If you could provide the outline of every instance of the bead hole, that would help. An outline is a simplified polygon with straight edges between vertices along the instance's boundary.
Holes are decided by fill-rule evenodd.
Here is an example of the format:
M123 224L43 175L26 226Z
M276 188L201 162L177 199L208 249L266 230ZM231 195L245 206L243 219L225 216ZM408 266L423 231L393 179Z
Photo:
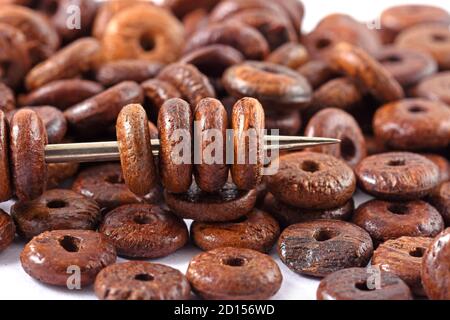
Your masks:
M47 203L47 205L48 208L56 209L57 208L63 208L67 206L67 203L65 201L61 200L53 200Z
M59 243L62 248L68 252L78 252L81 240L75 237L69 236L64 236L63 238L59 240Z
M314 239L317 241L321 242L329 240L335 237L336 235L336 233L330 230L318 230L314 235Z
M403 215L408 213L408 206L399 204L389 205L388 210L392 213L398 215Z
M230 257L232 258L228 258L224 260L223 259L223 264L230 266L237 267L238 267L242 266L246 264L246 260L244 258L238 257Z
M139 41L141 48L145 51L150 51L154 49L155 48L155 44L153 38L147 35L142 35Z
M423 256L425 252L425 248L421 247L418 247L414 249L409 252L409 255L413 257L419 258L423 257Z
M354 142L350 139L346 137L342 138L344 139L341 139L340 147L340 151L342 158L348 161L354 158L356 154L356 148Z
M391 166L401 166L405 165L405 160L400 159L398 160L392 160L388 162L388 165Z
M386 63L398 63L402 61L402 58L399 56L395 55L391 55L386 57L385 57L379 62Z
M11 66L11 62L9 61L0 61L0 79L6 78L9 72L9 70Z
M358 290L365 291L373 291L374 289L375 288L370 288L367 286L367 282L358 282L360 283L356 283L355 286Z
M302 164L302 170L307 172L311 172L311 173L315 172L319 170L319 164L317 162L311 161L304 161Z
M320 38L322 39L318 39L316 43L316 48L319 49L324 49L330 46L331 44L331 40L326 38Z
M144 273L143 274L139 274L135 275L134 279L138 281L148 282L149 281L153 281L154 279L155 278L151 275Z
M444 42L448 40L448 37L446 35L440 34L436 34L432 35L432 37L433 41L438 42Z
M412 106L408 108L408 111L412 113L422 113L426 111L423 107L419 106Z
M110 175L105 178L105 181L112 184L122 184L123 182L122 178L118 175Z

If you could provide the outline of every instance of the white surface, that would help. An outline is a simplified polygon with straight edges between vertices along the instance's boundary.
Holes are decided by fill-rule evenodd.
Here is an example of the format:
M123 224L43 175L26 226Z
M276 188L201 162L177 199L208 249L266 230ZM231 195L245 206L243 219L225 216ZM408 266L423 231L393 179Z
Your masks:
M25 243L17 238L13 245L0 254L0 299L48 299L52 300L63 299L95 299L92 288L88 288L78 291L70 291L64 288L53 287L45 285L29 277L23 270L19 261L19 255ZM397 4L418 3L434 4L450 10L450 0L429 0L419 1L397 0L359 0L345 1L323 0L304 0L306 15L304 29L309 31L325 15L336 12L343 12L351 15L362 21L370 21L377 18L378 14L386 7ZM274 297L274 299L314 299L319 280L298 275L289 270L279 259L276 253L273 249L271 253L279 265L284 277L281 289ZM166 264L185 272L189 261L199 250L190 245L167 257L150 261ZM366 200L367 196L360 193L355 196L357 205ZM9 209L10 203L5 203L0 205L5 210ZM119 258L119 262L124 260Z

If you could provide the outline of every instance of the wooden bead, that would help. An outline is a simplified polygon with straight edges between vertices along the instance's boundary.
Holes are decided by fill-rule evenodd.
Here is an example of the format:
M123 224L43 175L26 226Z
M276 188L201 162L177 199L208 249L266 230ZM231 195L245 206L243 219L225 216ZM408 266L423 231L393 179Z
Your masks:
M8 148L9 135L8 126L5 115L2 110L0 113L0 173L0 201L5 201L10 199L12 194L11 182L10 178L9 155L9 146Z

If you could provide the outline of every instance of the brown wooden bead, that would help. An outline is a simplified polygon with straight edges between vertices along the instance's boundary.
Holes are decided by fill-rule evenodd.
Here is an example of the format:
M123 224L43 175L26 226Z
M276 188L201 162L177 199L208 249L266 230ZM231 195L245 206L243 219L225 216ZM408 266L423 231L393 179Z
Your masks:
M103 53L105 60L109 61L125 59L142 59L150 61L157 61L163 63L169 63L175 61L180 56L183 44L183 28L181 23L167 10L163 8L144 3L127 7L112 16L105 29L102 37Z
M67 282L72 274L67 272L69 268L75 266L79 267L80 273L80 283L82 287L87 286L94 282L96 276L102 269L116 261L116 253L114 248L106 239L102 234L88 230L56 230L42 233L31 240L25 247L20 256L20 260L23 268L30 276L44 283L59 286L67 286Z
M432 244L428 248L423 257L421 274L423 286L429 299L444 300L450 300L450 265L450 228L447 228L434 239Z
M16 101L13 90L10 88L5 84L1 82L0 83L0 110L4 112L7 112L12 110L15 109L16 105Z
M153 157L151 145L151 139L149 131L148 120L144 108L138 104L129 104L123 108L119 114L116 125L116 131L122 169L123 175L125 182L131 191L137 195L142 196L149 193L151 189L155 187L157 180L155 164Z
M379 270L373 267L371 268L351 268L338 271L327 276L321 281L317 291L317 299L320 300L412 300L413 298L409 288L406 283L402 281L399 277L391 273Z
M62 189L53 189L45 192L39 197L30 201L20 201L15 203L11 209L11 213L17 226L17 231L19 235L26 239L30 239L45 231L77 229L78 230L95 230L101 219L100 209L96 202L73 191Z
M143 90L146 102L146 109L156 118L163 103L167 100L174 98L181 98L181 94L173 85L168 82L157 79L151 79L142 83L141 86Z
M418 154L407 152L389 152L370 156L364 159L360 163L355 169L355 173L358 179L359 186L366 192L379 198L391 200L412 200L421 198L427 195L436 187L439 182L439 172L438 168L433 162Z
M1 252L7 248L13 241L15 236L16 230L15 225L11 217L5 212L1 209L0 210L0 252Z
M238 189L233 183L227 182L221 189L213 193L209 193L202 191L194 182L186 193L176 194L171 193L166 190L164 194L166 202L170 209L179 216L186 219L192 219L196 221L213 222L218 222L229 221L240 218L250 212L254 206L257 198L257 192L255 189L247 191Z
M354 211L354 202L352 198L342 206L330 209L324 209L320 210L300 208L294 207L277 200L271 193L267 193L264 199L264 202L262 208L271 214L280 224L283 228L293 224L310 221L327 219L344 220L349 220Z
M275 261L269 256L250 249L225 247L198 254L190 262L186 275L192 286L193 290L205 299L220 299L249 300L266 299L272 296L279 290L282 280L282 275Z
M442 217L437 210L426 202L418 200L407 202L391 202L379 200L371 200L358 207L353 216L352 222L365 229L376 243L380 243L390 239L395 239L402 236L417 237L433 237L443 230L444 224Z
M445 72L441 72L426 78L417 85L412 92L416 96L435 101L441 101L450 106L450 94L448 88L450 85L450 71Z
M196 124L195 131L195 141L200 141L198 148L194 153L195 163L194 170L196 183L204 192L216 192L227 182L228 176L228 166L226 162L226 131L228 123L227 113L221 102L213 98L204 98L197 104L194 115L194 120Z
M409 87L417 83L423 79L437 72L438 67L436 62L432 56L419 50L394 47L394 46L382 48L376 55L377 60L381 63L386 70L390 72L395 79L404 87Z
M141 261L128 261L128 262L113 264L100 271L96 278L94 288L96 294L99 299L106 300L188 300L191 292L190 285L187 279L180 271L165 265Z
M12 179L17 197L21 200L30 200L36 198L42 194L46 188L47 174L47 170L45 160L45 146L47 143L47 137L44 125L41 119L34 111L27 109L22 109L15 114L11 121L10 148L10 156L12 172Z
M450 181L446 181L441 184L433 191L428 200L441 214L447 227L450 226Z
M261 182L262 177L263 161L264 153L263 146L264 144L262 140L264 133L264 111L260 103L255 98L241 98L233 107L231 122L232 122L234 149L234 161L231 167L231 172L234 182L239 189L248 190L252 189Z
M77 132L96 131L100 127L105 127L114 123L122 108L126 105L136 103L142 104L144 99L142 88L137 83L129 81L124 81L100 93L65 110L64 115L69 123Z
M439 177L440 182L438 183L446 182L444 181L450 180L450 162L444 157L437 154L432 154L429 153L425 154L421 154L424 156L429 160L433 162L439 169L439 173L440 179Z
M65 79L63 80L57 80L44 85L33 91L25 95L19 96L19 104L22 106L38 106L47 105L54 106L62 110L64 110L78 103L98 94L104 90L103 86L96 82L79 79Z
M373 123L373 129L377 139L389 148L399 150L412 150L445 148L450 142L450 110L447 105L439 102L435 102L422 99L405 99L399 101L387 104L379 108L374 116Z
M96 71L96 80L104 86L111 86L119 83L123 81L134 81L139 83L154 77L159 73L163 66L161 63L152 61L142 60L132 60L118 60L106 63L99 67Z
M337 220L315 220L317 221L306 222L295 224L288 227L282 232L278 241L278 253L283 263L296 273L305 274L317 277L323 277L338 270L353 267L361 267L366 266L372 256L373 250L372 240L367 232L363 229L351 223Z
M421 272L422 258L426 250L431 244L433 240L431 238L421 237L410 237L404 236L393 240L389 240L380 245L374 252L371 263L372 265L376 265L386 272L390 272L398 276L409 286L413 293L420 296L424 296L424 292L421 280Z
M341 144L312 148L311 151L315 151L332 155L345 161L349 166L354 167L367 155L367 150L363 134L356 120L349 114L341 110L333 108L327 108L314 115L310 120L305 130L305 136L315 136L341 139Z
M159 156L160 172L163 186L170 192L177 193L186 192L190 187L192 180L192 172L193 170L191 148L192 134L192 115L190 106L185 100L174 98L164 102L158 116L158 128L160 139L160 151Z
M262 252L269 252L278 238L280 231L278 223L272 216L265 212L255 209L243 217L234 221L219 223L214 223L200 222L196 221L191 224L191 237L196 246L206 251L217 248L224 247L234 247L251 249Z
M297 69L306 63L309 59L309 55L305 47L299 43L293 42L287 42L279 47L270 54L266 59L266 61L277 64L283 65L292 69Z
M426 23L435 23L450 24L450 14L445 10L438 7L427 5L408 4L406 5L401 5L390 7L382 12L380 20L382 31L388 42L392 42L400 32L415 25Z
M215 98L215 93L214 89L206 76L201 73L193 64L174 63L167 66L158 74L158 79L168 82L174 86L189 103L193 111L194 108L201 99L209 97Z
M307 79L311 86L315 89L330 80L337 76L337 74L329 65L326 61L317 59L318 60L311 60L305 63L304 65L297 69L297 72Z
M118 255L125 257L146 259L166 256L170 254L184 246L188 240L188 230L183 220L175 216L170 212L163 209L159 206L146 204L130 204L121 206L109 212L106 216L99 229L116 248Z
M87 37L79 39L65 47L44 61L32 68L26 77L26 85L29 90L34 90L52 81L70 78L77 76L91 68L100 53L101 47L96 39Z
M359 48L346 43L339 43L332 49L327 57L328 62L333 69L340 72L344 72L348 76L352 78L359 83L370 92L378 99L384 102L394 101L404 97L404 93L402 88L389 72L365 51Z
M312 91L310 85L303 76L286 67L266 62L259 62L251 61L233 66L226 70L222 78L223 84L228 93L238 98L249 97L253 97L259 100L264 107L268 110L286 111L295 109L304 108L311 99Z
M407 29L399 34L395 41L395 45L402 48L410 48L423 51L433 56L441 70L450 70L450 31L447 24L420 24Z
M282 135L290 135L290 136L298 134L301 128L302 123L302 119L301 114L298 110L294 110L284 113L279 112L269 113L265 113L265 126L268 134L275 135L274 130L279 130L277 134Z
M10 172L9 149L9 127L6 118L5 114L0 109L0 173L1 171L0 180L0 201L5 201L10 199L12 195L12 184Z
M312 152L296 152L280 156L278 171L274 174L266 177L267 187L270 192L279 200L287 204L297 207L312 209L331 209L344 205L352 196L356 187L356 180L352 169L341 160L329 155Z

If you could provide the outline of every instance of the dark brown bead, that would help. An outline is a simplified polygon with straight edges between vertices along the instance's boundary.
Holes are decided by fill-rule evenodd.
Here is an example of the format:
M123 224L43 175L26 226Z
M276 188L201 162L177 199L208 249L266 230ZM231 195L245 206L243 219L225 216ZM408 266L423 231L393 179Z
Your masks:
M171 212L163 210L160 206L144 204L131 204L121 206L111 211L106 215L102 224L99 229L116 248L118 255L125 257L146 259L167 256L185 245L188 240L188 230L183 220L173 215Z
M12 110L16 108L16 101L13 90L12 89L2 82L0 82L0 110L4 112L7 112Z
M245 216L234 221L218 223L211 223L194 221L191 225L191 237L196 246L206 251L222 247L228 247L247 248L262 252L269 252L278 238L280 231L277 221L269 214L259 210L255 209Z
M194 138L199 141L199 145L194 156L196 159L194 168L195 180L200 189L206 192L216 192L227 182L229 170L226 160L226 133L228 122L227 113L220 101L213 98L205 98L200 101L195 108L194 119L196 126L194 131L196 135ZM210 130L216 130L214 134Z
M421 198L427 195L436 187L439 182L439 169L433 162L418 154L406 152L390 152L373 155L363 159L355 169L355 173L358 179L359 186L365 191L370 194L383 199L396 200L412 200Z
M49 105L54 106L62 110L64 110L78 103L98 94L104 90L103 86L96 82L79 79L65 79L63 80L57 80L44 85L37 89L25 95L19 96L19 104L22 106L34 106Z
M439 169L439 177L440 183L450 180L450 163L445 157L435 154L431 154L427 153L429 154L421 154L424 156L435 164Z
M292 69L297 69L306 63L309 59L309 55L305 47L299 43L293 42L287 42L279 47L270 54L266 59L267 62L283 65Z
M20 260L23 268L30 276L44 283L59 286L68 286L73 271L71 268L78 267L80 272L80 284L82 287L87 286L94 282L96 276L102 269L116 261L116 253L114 248L106 239L102 234L88 230L56 230L42 233L31 240L25 247L20 256Z
M179 216L186 219L192 219L196 221L213 222L218 222L229 221L240 218L252 210L255 204L257 196L256 190L252 190L248 191L240 190L231 182L227 182L220 190L214 193L207 193L202 191L194 182L187 193L175 194L165 191L165 199L167 204L172 211Z
M397 276L388 272L383 271L373 267L368 269L364 268L351 268L338 271L326 277L321 281L317 291L317 299L320 300L413 300L409 287Z
M450 106L450 94L448 88L450 85L450 71L447 72L441 72L426 78L419 83L414 89L412 93L416 96L435 101L441 101Z
M351 167L356 166L367 154L366 144L361 130L355 119L349 114L341 110L333 108L327 108L313 115L305 129L305 136L316 136L341 139L341 143L335 145L312 148L311 151L314 151L328 154L343 160Z
M104 86L112 86L123 81L134 81L139 83L154 77L159 73L163 66L161 63L153 61L139 60L118 60L116 61L108 62L99 67L96 73L96 80Z
M187 102L178 98L174 98L164 102L158 116L158 128L160 140L159 162L160 168L160 172L163 186L170 192L179 193L186 192L190 187L192 180L193 165L191 149L192 147L192 127L193 120L191 108Z
M343 161L329 155L312 152L297 152L280 156L278 171L274 174L266 177L267 187L270 192L279 200L287 204L298 207L312 209L329 209L338 207L344 205L352 196L356 187L356 180L352 169L346 165Z
M0 67L0 82L15 89L21 84L26 73L31 66L27 42L24 34L19 30L11 26L2 23L2 17L0 12L0 48L2 53ZM7 9L6 7L2 6L2 12Z
M358 207L351 221L366 230L371 236L375 243L380 243L390 239L395 239L402 236L417 237L433 237L443 230L444 224L442 217L436 209L424 201L417 200L406 202L391 202L379 200L371 200Z
M450 70L450 32L448 25L450 22L450 16L449 18L449 23L445 24L420 24L407 29L401 32L395 40L395 45L402 48L416 49L430 54L436 61L441 70Z
M122 170L125 182L131 191L137 195L142 196L148 193L156 186L157 180L157 176L155 164L152 152L148 120L145 111L141 105L137 104L130 104L123 107L116 121L116 132Z
M331 50L327 56L327 60L331 68L338 72L342 72L353 79L372 94L378 100L385 102L395 101L404 97L404 93L402 87L386 69L366 52L360 48L346 43L339 43Z
M233 134L234 161L231 167L231 174L234 182L239 189L248 190L254 189L262 180L264 156L264 143L263 139L264 131L264 111L262 106L257 99L251 98L242 98L236 102L233 107L231 119Z
M67 129L67 122L62 112L58 109L52 106L38 106L34 107L26 107L35 112L39 116L43 123L45 127L48 139L48 143L53 144L60 143L66 135ZM7 117L10 122L13 117L20 109L16 109L7 113Z
M238 23L218 23L197 31L187 40L185 47L185 53L191 52L199 48L215 44L229 45L242 53L247 59L256 60L260 60L266 57L269 52L269 47L267 42L260 32L252 27Z
M83 195L96 201L103 210L110 210L122 205L129 204L146 202L147 195L144 197L140 197L131 192L125 184L121 168L119 164L103 164L84 169L78 175L73 184L72 189L73 190ZM157 186L149 195L153 192L162 192Z
M296 273L305 274L317 277L323 277L338 270L353 267L361 267L366 266L372 256L373 250L372 240L367 232L363 229L353 224L347 222L336 220L315 220L317 221L306 222L295 224L288 227L282 232L278 241L278 253L283 263Z
M313 57L317 57L324 56L329 53L333 46L341 42L345 42L360 47L370 54L374 54L379 50L380 44L379 40L375 34L365 25L357 21L349 15L341 14L332 14L323 18L317 25L314 30L305 36L305 44L308 50Z
M9 125L4 112L0 110L0 172L2 173L0 176L0 201L5 201L10 199L13 192L10 169L9 150Z
M326 61L322 60L310 60L301 67L297 69L297 72L307 79L307 80L314 89L318 88L318 87L337 76L336 72L332 69Z
M20 201L15 203L11 208L11 212L17 227L18 234L24 238L30 239L45 231L60 230L70 230L74 229L81 230L95 230L101 218L100 209L96 202L73 191L61 189L53 189L45 192L39 197L30 201Z
M36 198L42 194L46 188L47 174L47 169L45 161L45 146L47 143L47 137L45 128L41 119L34 111L27 109L22 109L17 112L11 120L10 137L10 157L11 163L12 179L17 197L21 200L30 200Z
M438 149L447 147L450 143L450 108L443 103L430 101L422 99L406 99L384 105L378 109L374 116L373 123L373 128L376 138L386 146L391 149L402 150Z
M267 110L278 110L283 111L295 109L304 108L311 99L312 91L310 85L303 76L286 67L266 62L246 62L233 66L226 70L222 78L223 84L228 93L238 98L251 97L257 98Z
M151 79L142 83L141 86L143 90L146 102L146 109L149 110L150 114L156 118L163 103L167 100L174 98L181 98L181 94L173 85L168 82L157 79Z
M13 241L15 236L16 230L15 225L11 217L5 212L1 209L0 210L0 252L1 252L7 248Z
M50 82L57 80L66 79L78 76L84 72L88 71L92 66L100 53L101 47L99 42L93 38L86 37L79 39L65 47L41 63L32 68L27 75L25 81L27 89L32 90L36 89Z
M432 244L428 248L423 257L421 274L423 286L428 297L428 298L438 300L450 300L450 244L449 240L450 236L450 228L447 228L434 239Z
M280 224L283 228L293 224L310 221L327 219L342 220L349 220L353 213L354 209L354 202L352 198L342 206L335 208L318 210L293 207L278 200L270 193L265 196L262 208L271 214Z
M144 99L142 88L136 82L126 81L118 84L96 95L73 106L67 109L64 113L65 116L70 125L74 127L79 132L96 130L100 127L104 127L115 122L118 115L123 107L128 104L137 103L142 104Z
M435 23L450 24L450 16L448 12L441 8L428 5L406 4L408 5L400 5L391 7L383 11L380 19L381 27L384 36L388 42L392 42L400 32L415 25L426 23Z
M380 269L394 274L398 276L409 286L413 293L420 296L424 296L424 292L421 280L421 270L422 258L426 250L431 244L433 240L431 238L421 237L408 237L404 236L397 239L387 241L380 245L374 252L372 259L371 264L380 267Z
M386 70L390 72L395 79L404 87L409 87L417 83L423 79L437 72L438 67L436 62L432 56L419 50L400 48L389 46L381 49L376 55L377 60L381 63Z
M448 182L444 182L433 191L428 200L439 212L442 216L447 227L450 226L450 181L446 181Z
M47 189L51 189L56 188L62 183L68 179L74 177L78 171L79 165L78 163L70 162L64 162L60 163L47 163Z
M168 82L173 85L190 104L193 109L201 99L209 97L215 97L214 89L206 76L201 73L193 64L174 63L167 66L158 74L158 79Z
M94 288L97 297L102 300L188 300L191 292L190 285L187 279L180 271L165 265L141 261L128 261L128 262L113 264L103 269L96 277Z
M31 9L21 6L10 5L8 6L2 6L2 10L0 12L0 23L4 23L20 30L26 38L26 45L29 49L31 61L33 65L53 55L60 45L60 41L56 31L46 17L45 17Z
M274 260L269 256L250 249L225 247L216 249L199 254L192 259L187 270L187 277L191 284L193 290L205 299L219 299L250 300L267 299L274 295L280 288L282 280L282 275L279 268Z

